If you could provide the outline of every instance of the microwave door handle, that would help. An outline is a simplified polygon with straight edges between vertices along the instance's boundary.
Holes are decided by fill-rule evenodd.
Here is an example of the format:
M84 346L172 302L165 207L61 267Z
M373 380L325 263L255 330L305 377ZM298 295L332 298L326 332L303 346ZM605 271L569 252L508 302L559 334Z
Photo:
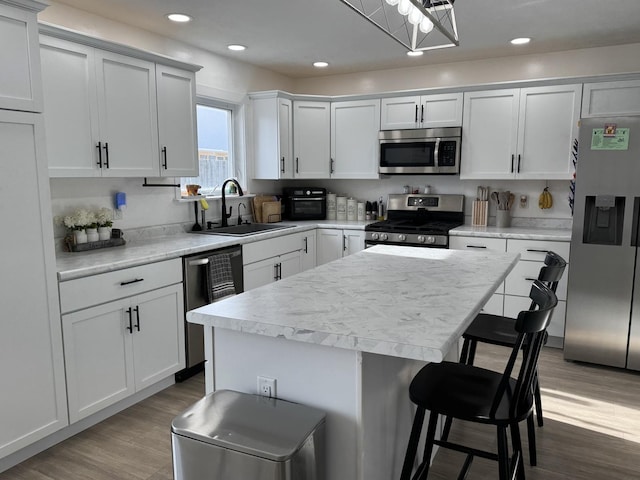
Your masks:
M440 138L436 138L434 152L434 166L439 166L439 152Z

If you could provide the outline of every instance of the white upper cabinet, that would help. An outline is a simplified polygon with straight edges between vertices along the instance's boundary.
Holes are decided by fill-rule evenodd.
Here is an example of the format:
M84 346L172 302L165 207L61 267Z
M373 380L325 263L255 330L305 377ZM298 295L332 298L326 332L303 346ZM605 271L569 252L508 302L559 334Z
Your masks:
M47 4L32 0L27 1L13 0L9 2L0 2L0 66L0 108L4 109L37 112L42 112L42 96L40 70L40 63L36 14L47 6Z
M584 84L582 104L582 117L585 118L605 116L628 115L640 115L640 80L593 83Z
M254 179L288 179L294 177L293 145L293 116L291 100L273 95L266 97L252 98L253 137L254 151Z
M331 145L330 136L331 103L316 101L293 101L294 159L294 177L307 179L320 178L329 178L330 174Z
M100 134L98 141L101 151L99 158L103 166L103 176L115 177L130 176L153 176L158 174L159 159L155 73L155 67L153 63L128 57L122 55L96 50L96 72Z
M195 107L195 75L193 71L155 63L150 60L108 51L47 34L40 36L44 98L44 109L50 177L127 177L196 176L198 172Z
M461 179L570 179L572 175L571 149L573 141L577 138L580 113L582 85L562 85L558 86L474 92L465 93L461 166Z
M462 123L463 93L449 93L443 94L388 98L383 98L381 106L381 130L443 127L460 126Z
M196 133L197 131L196 107L195 73L163 65L156 64L156 72L159 144L161 157L160 172L161 176L182 177L192 176L199 171Z
M331 178L354 179L379 179L378 170L379 148L378 134L380 129L380 100L373 100L335 102L331 104L331 163L330 172Z

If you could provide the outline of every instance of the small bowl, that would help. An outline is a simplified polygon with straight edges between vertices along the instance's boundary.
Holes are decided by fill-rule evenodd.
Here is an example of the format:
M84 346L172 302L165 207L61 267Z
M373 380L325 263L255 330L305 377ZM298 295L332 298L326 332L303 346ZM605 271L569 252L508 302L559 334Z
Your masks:
M191 184L189 184L187 185L186 186L187 193L189 196L193 196L198 195L198 190L202 187L199 185Z

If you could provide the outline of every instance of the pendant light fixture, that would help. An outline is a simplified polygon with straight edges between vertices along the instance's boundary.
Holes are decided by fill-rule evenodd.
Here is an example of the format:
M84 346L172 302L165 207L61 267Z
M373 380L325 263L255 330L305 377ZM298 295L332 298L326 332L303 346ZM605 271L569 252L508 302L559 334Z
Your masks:
M459 46L459 40L453 5L455 0L339 0L412 52L424 51Z

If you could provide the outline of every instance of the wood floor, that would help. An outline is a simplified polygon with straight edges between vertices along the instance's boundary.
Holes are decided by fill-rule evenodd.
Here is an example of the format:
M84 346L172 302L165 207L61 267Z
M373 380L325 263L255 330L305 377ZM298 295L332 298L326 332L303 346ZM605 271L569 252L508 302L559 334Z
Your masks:
M640 374L564 361L560 350L548 348L543 351L540 367L545 425L536 429L538 445L538 467L526 467L527 480L625 480L640 479ZM173 418L204 393L204 378L200 375L169 388L144 401L1 474L0 480L111 480L115 479L172 480L170 438L170 423ZM433 480L455 479L465 457L459 453L441 450L436 457L429 478ZM494 430L454 423L451 439L466 441L483 448L495 448ZM500 370L506 353L498 347L480 346L476 364ZM475 458L467 480L496 478L496 464L490 461Z

